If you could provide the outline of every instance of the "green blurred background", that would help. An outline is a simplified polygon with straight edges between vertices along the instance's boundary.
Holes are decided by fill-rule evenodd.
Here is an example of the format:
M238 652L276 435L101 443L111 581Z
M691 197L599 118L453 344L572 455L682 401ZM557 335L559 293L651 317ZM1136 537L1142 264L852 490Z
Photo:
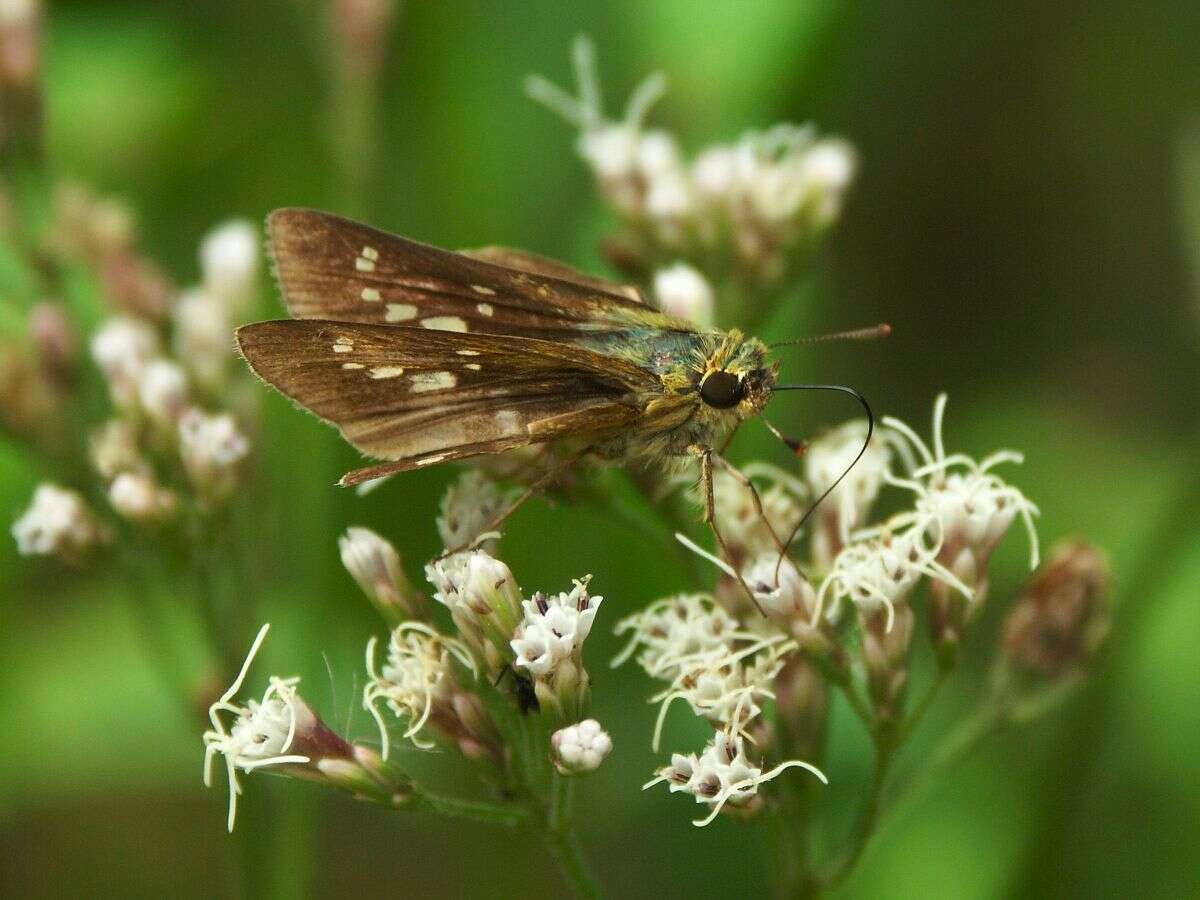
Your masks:
M62 2L48 10L46 60L49 153L56 169L128 198L141 214L143 245L183 282L196 278L195 244L213 223L286 205L327 207L442 246L512 244L602 270L596 242L609 226L565 126L521 94L528 71L567 81L569 41L582 30L595 38L610 114L647 71L665 70L671 93L653 116L691 149L781 120L814 121L860 148L862 175L809 283L770 327L772 337L890 320L896 336L885 343L800 351L786 365L797 378L847 382L924 432L935 392L949 391L948 441L973 453L1014 445L1029 461L1009 477L1042 507L1042 543L1081 532L1110 552L1117 578L1114 639L1088 687L1066 708L1030 729L999 738L891 820L843 891L846 896L1197 896L1200 892L1200 601L1200 484L1196 468L1200 371L1200 5L1188 2L934 3L886 2L405 2L389 45L377 118L378 162L363 200L337 171L319 4L280 1ZM214 896L239 889L238 853L256 856L261 894L555 896L564 890L538 844L502 831L387 813L279 779L250 776L236 841L224 834L224 790L202 791L200 726L152 675L119 592L124 588L20 558L0 540L0 891L17 895ZM246 530L261 609L274 628L257 673L303 674L310 701L341 725L361 679L361 646L380 626L337 561L335 538L348 524L367 524L395 540L413 570L438 549L432 519L449 471L416 472L362 500L331 485L356 457L331 431L272 396L260 445L267 498ZM606 670L617 640L601 626L588 646L597 715L614 734L616 753L582 794L582 833L612 895L678 897L765 892L772 858L762 829L725 822L695 830L690 802L638 788L661 758L650 753L650 683L633 669ZM516 518L504 554L524 586L558 589L590 570L607 623L680 585L680 574L598 513L537 503ZM846 827L870 759L865 738L838 708L825 803L835 827ZM980 690L982 665L969 661L904 757L912 766ZM0 521L15 518L41 474L35 461L0 445ZM803 398L775 415L781 426L807 434L854 414L834 399ZM1020 583L1025 550L1014 533L997 556L993 596L1002 600ZM786 459L760 435L744 434L734 458ZM698 748L701 731L679 717L665 746ZM986 656L1000 610L994 603L967 655ZM372 733L361 711L350 731Z

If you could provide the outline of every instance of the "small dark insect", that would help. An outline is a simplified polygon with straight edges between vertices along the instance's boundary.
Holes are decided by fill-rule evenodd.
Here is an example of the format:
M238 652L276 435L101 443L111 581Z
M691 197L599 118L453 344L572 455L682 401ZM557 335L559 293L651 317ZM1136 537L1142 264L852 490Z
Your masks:
M532 253L496 247L458 254L414 242L333 215L302 209L281 209L268 218L269 243L281 289L292 319L246 325L237 331L239 349L258 376L301 405L330 422L360 451L388 462L347 473L340 482L349 486L397 472L534 445L552 445L565 453L491 524L490 531L532 495L586 455L622 462L698 462L705 500L705 517L723 551L726 546L714 519L713 469L720 465L749 486L762 514L753 485L717 452L743 421L759 415L776 391L803 389L837 390L854 396L873 417L864 399L850 388L828 385L781 385L765 344L736 330L698 329L651 307L637 289L591 277ZM886 325L839 336L865 338L889 333ZM777 542L782 555L797 530ZM795 450L803 446L770 429Z

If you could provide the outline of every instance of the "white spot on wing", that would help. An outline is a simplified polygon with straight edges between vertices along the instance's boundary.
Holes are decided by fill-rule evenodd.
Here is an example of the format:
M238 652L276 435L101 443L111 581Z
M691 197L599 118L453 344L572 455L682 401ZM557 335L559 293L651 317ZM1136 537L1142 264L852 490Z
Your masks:
M408 321L416 318L419 312L416 306L409 304L388 303L385 318L386 322L393 322Z
M345 336L337 337L332 347L333 352L338 353L345 353L353 351L353 339Z
M490 296L495 295L496 291L488 287L480 285L472 284L471 288L478 293L483 295Z
M494 315L494 307L487 303L478 303L476 307L480 314L486 317L490 317Z
M361 299L368 302L377 302L381 300L380 292L374 288L364 288L361 293Z
M416 462L416 466L428 466L439 462L446 458L447 454L440 454L431 456Z
M436 330L443 330L457 332L468 332L468 327L467 322L459 316L437 316L426 318L421 320L421 325L427 329Z
M481 370L482 366L476 363L470 363L465 365L466 369L477 371Z
M457 355L466 356L476 356L480 355L480 351L468 349L461 349L455 351Z
M360 254L367 259L373 261L377 260L379 256L378 252L375 248L368 246L364 246Z
M423 392L448 389L454 387L457 383L457 378L451 373L447 371L428 372L418 373L410 377L411 392Z
M361 256L356 258L355 265L357 271L368 272L373 272L375 269L375 262L372 260Z
M404 367L398 366L382 366L370 368L370 377L377 380L382 379L393 378L402 375L405 371Z
M358 370L364 368L364 364L355 362L348 362L342 364L342 368L346 370Z

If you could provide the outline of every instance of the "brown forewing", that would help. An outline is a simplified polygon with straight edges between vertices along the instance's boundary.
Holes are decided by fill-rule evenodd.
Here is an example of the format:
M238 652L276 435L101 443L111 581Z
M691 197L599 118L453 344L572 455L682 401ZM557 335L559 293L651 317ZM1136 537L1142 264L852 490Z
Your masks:
M240 350L256 373L287 396L338 427L349 441L365 453L401 463L388 468L393 471L483 454L572 435L591 435L630 426L641 415L636 395L652 386L653 376L635 366L578 348L525 338L315 320L284 320L244 326L236 332Z
M450 252L402 238L334 215L303 209L280 209L268 217L269 239L275 270L292 316L378 324L395 324L472 333L502 334L569 341L582 331L620 330L636 323L668 328L680 324L654 311L618 286L585 276L543 258L502 248L486 248L473 255ZM486 260L505 261L502 266Z

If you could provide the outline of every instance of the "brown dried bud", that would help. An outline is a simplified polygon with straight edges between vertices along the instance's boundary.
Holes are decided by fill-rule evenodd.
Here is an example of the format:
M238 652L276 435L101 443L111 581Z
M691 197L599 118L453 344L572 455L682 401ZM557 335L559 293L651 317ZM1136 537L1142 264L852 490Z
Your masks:
M1109 598L1111 575L1106 556L1083 540L1071 540L1060 544L1053 550L1047 563L1040 568L1023 591L1004 626L1002 648L1006 657L1013 666L1047 675L1057 675L1071 668L1084 665L1094 656L1108 633L1110 622Z

